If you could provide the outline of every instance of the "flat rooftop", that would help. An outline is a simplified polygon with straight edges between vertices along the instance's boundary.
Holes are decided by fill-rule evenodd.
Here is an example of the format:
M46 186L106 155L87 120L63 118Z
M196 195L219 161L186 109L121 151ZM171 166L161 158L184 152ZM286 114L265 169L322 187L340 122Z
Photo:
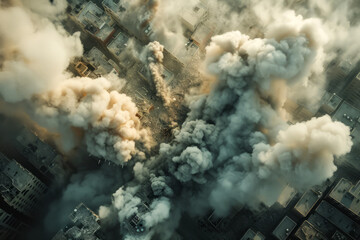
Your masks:
M352 127L357 123L360 116L360 110L356 108L350 104L345 101L344 101L339 108L335 113L333 117L333 119L341 122L350 127Z
M286 208L292 199L293 199L297 192L296 190L292 188L288 185L282 190L282 191L277 201L279 204L285 208Z
M316 203L320 198L320 197L317 193L310 189L311 190L306 191L302 196L295 206L294 209L298 212L304 217L307 216Z
M107 58L98 48L94 47L89 51L89 52L84 55L87 60L96 67L95 73L100 73L98 74L104 75L108 74L114 70L114 68L109 62Z
M110 35L114 30L114 28L110 26L109 25L111 21L111 19L106 15L104 11L91 1L89 1L81 5L82 9L79 13L74 13L77 19L85 28L87 30L103 41L105 41Z
M320 101L321 101L322 107L326 112L326 113L331 114L336 110L341 103L342 102L342 98L341 98L337 95L335 93L325 92L325 93Z
M114 38L107 46L108 48L114 55L119 56L122 52L122 51L126 49L128 40L129 40L128 36L121 32L118 32L120 33L116 36Z
M240 240L264 240L265 238L266 237L259 232L256 232L251 229L248 229L247 231Z
M323 217L317 213L315 212L312 214L311 214L307 220L308 221L318 230L322 233L327 236L331 236L336 230L336 227Z
M295 235L298 239L303 240L327 240L327 238L319 231L309 222L305 220L296 232Z
M346 179L342 178L330 193L329 196L330 197L342 205L356 215L360 217L360 179L355 186L352 183L352 182Z
M287 239L288 237L296 226L296 224L292 219L287 216L285 216L279 224L274 230L272 233L277 239L282 240Z
M73 224L67 226L63 229L58 232L51 240L64 240L68 239L89 240L100 240L97 234L100 229L99 220L98 216L96 215L88 208L82 203L74 209L73 213L71 213L69 217Z
M318 207L317 206L316 212L333 224L342 231L354 239L359 239L360 237L360 225L356 223L344 214L339 210L326 201L322 201Z
M91 1L88 2L82 5L82 9L77 16L78 20L83 24L85 25L90 24L94 25L95 27L99 29L106 24L106 21L100 17L104 15L104 11Z
M351 134L354 145L360 144L360 110L356 108L349 103L345 101L340 105L340 106L336 112L334 114L332 118L334 120L339 121L350 127L351 131Z

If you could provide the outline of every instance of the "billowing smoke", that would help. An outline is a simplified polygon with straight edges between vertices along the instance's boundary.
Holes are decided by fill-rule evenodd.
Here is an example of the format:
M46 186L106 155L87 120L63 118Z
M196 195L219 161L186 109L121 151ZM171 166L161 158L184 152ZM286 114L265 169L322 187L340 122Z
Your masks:
M29 10L39 5L34 3L26 8L19 3L17 7L9 7L0 10L1 53L0 92L2 98L7 102L15 103L25 100L26 112L39 124L60 135L59 143L63 151L68 152L75 147L79 134L76 134L76 129L83 133L89 154L121 164L131 159L135 155L143 156L143 153L135 149L135 142L141 139L144 144L145 149L149 147L150 139L146 129L141 129L140 119L136 116L138 109L129 97L119 92L123 81L113 74L96 79L82 78L72 78L66 69L73 58L82 55L82 47L78 32L71 37L60 27L55 25L41 15ZM55 8L48 2L39 12Z
M195 216L214 208L216 215L224 216L233 208L244 206L254 211L258 210L262 204L271 205L276 201L284 186L288 185L301 191L323 182L335 172L334 158L348 153L352 145L349 128L338 122L333 122L329 115L290 125L291 114L284 109L285 102L290 99L312 104L324 86L323 66L327 59L325 53L334 43L334 35L328 33L330 24L315 18L315 13L302 17L296 12L288 9L292 2L252 1L217 1L209 2L210 15L224 14L223 9L232 13L231 6L247 7L254 22L246 22L242 27L239 15L229 14L232 24L223 24L213 31L220 34L213 37L206 50L204 61L205 73L215 80L209 93L189 98L189 112L182 126L174 130L174 139L169 143L161 143L159 153L142 162L135 162L133 169L134 179L126 184L119 186L112 181L99 175L107 171L79 174L64 191L62 201L66 203L92 197L98 206L102 200L105 205L100 207L99 213L104 229L116 228L127 239L168 239L173 235L183 211ZM60 135L63 150L73 149L78 136L83 139L90 154L121 164L129 160L135 155L144 157L143 148L149 148L151 140L148 130L143 130L137 115L138 109L128 96L120 93L123 80L113 75L105 76L95 79L72 77L66 70L71 60L83 53L78 33L70 36L60 27L43 17L59 11L55 9L16 1L16 7L8 7L0 9L0 97L9 104L22 103L24 111L35 121L49 130ZM178 9L192 9L199 1L170 1L127 1L120 1L126 10L122 17L140 32L151 21L153 34L150 39L157 38L166 47L173 45L184 46L183 27L177 15ZM171 107L170 93L164 81L162 64L164 47L158 42L152 41L146 47L139 57L148 67L158 93L165 105ZM316 4L312 1L305 1L308 5L325 12L330 16L335 2ZM257 23L261 26L247 34L237 31L230 31L238 28L246 30ZM105 202L104 196L109 188L115 193ZM272 11L261 10L270 2ZM57 1L59 9L63 9L62 1ZM130 221L135 221L137 228L131 226ZM342 56L351 56L346 51ZM324 6L331 6L327 12ZM216 16L210 22L217 22Z
M135 142L140 139L146 140L148 138L146 129L140 129L140 119L136 116L138 109L129 97L124 94L120 94L117 89L113 89L114 84L106 78L91 79L87 78L77 78L64 81L53 90L41 95L34 97L36 117L40 117L40 119L47 119L41 124L54 129L69 128L73 127L83 129L88 152L93 155L99 157L121 164L131 159L132 155L136 154ZM119 82L119 79L114 80Z
M170 106L171 100L170 91L164 79L164 68L162 64L164 56L163 54L164 48L159 42L155 41L151 42L145 47L140 55L140 59L148 66L148 70L155 85L157 94L163 101L165 106Z
M334 164L334 156L339 156L348 153L352 145L349 128L338 122L333 122L328 115L320 118L314 118L306 122L298 123L289 127L285 130L280 131L276 139L275 145L271 145L261 142L254 145L252 154L244 153L233 157L232 160L227 162L225 168L219 176L216 185L211 192L210 199L210 205L220 213L227 213L231 206L240 206L244 203L253 207L262 202L269 206L276 202L283 188L288 184L301 191L318 184L331 177L337 168Z
M276 23L270 26L265 38L252 38L237 31L230 32L213 37L210 44L206 49L205 65L208 73L217 79L210 93L192 99L188 116L181 128L174 131L175 138L170 144L160 144L160 154L149 161L135 166L136 186L150 184L154 197L150 206L156 205L159 201L171 201L170 217L178 211L186 211L190 214L203 214L212 207L217 215L224 216L234 207L245 206L256 211L263 204L270 206L275 203L286 184L301 191L323 182L335 173L334 156L340 156L349 152L352 145L349 128L339 122L333 122L329 115L288 126L286 112L283 106L286 100L292 97L291 90L295 88L302 93L311 88L323 86L316 81L323 81L318 75L322 73L323 57L323 48L327 41L318 19L304 19L293 12L284 14L290 19L282 24ZM136 197L139 190L121 188L119 191L126 194L128 201L120 200L122 204L120 208L115 196L111 209L118 212L118 221L122 224L126 223L125 215L130 218L135 215L144 220L147 215L137 208L144 200ZM162 229L168 229L163 225L171 222L176 225L176 218L164 221L164 215L156 215L153 207L148 209L149 213L157 217L157 226L149 225L146 233L136 239L149 239ZM157 162L163 162L162 170L153 168ZM302 98L306 99L310 96L303 93ZM154 185L161 178L161 184Z
M37 15L30 13L26 9L19 7L0 8L1 57L0 64L1 69L0 74L0 92L1 96L5 101L12 102L16 102L31 98L34 94L43 93L51 89L55 88L57 83L61 82L64 78L64 71L68 65L71 58L82 55L82 45L78 34L69 37L65 32L65 30L53 25L50 21Z

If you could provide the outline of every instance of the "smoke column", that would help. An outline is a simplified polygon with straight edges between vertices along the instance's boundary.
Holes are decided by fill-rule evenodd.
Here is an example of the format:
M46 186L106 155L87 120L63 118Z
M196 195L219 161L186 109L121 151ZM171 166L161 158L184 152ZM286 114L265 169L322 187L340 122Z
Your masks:
M146 65L147 64L152 78L154 82L156 89L157 95L162 99L165 106L169 106L171 102L171 98L169 89L165 82L163 75L164 69L162 62L164 57L163 52L164 48L159 42L155 41L149 43L143 50L140 57Z

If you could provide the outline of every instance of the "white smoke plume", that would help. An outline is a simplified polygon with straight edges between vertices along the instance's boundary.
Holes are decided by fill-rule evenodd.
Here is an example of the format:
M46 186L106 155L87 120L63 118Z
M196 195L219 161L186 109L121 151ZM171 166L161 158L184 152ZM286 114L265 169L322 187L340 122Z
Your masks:
M155 85L157 94L163 101L165 106L169 106L171 102L170 90L165 81L163 76L164 68L162 63L164 56L163 54L164 48L159 42L155 41L151 42L145 47L140 55L140 59L148 66L151 77Z
M16 102L31 98L33 94L43 93L53 88L64 79L64 71L68 65L71 58L82 55L82 47L78 33L69 37L62 28L54 26L49 20L28 12L28 10L21 7L0 8L0 30L1 40L0 51L1 55L0 66L0 92L1 96L5 101L12 102Z
M92 79L86 78L76 78L74 79L69 79L60 84L53 90L41 95L34 97L36 116L46 120L43 124L55 129L63 128L66 126L84 129L85 139L88 151L92 155L112 161L118 164L128 161L137 151L135 147L135 141L142 139L146 141L147 133L145 129L140 130L140 121L136 114L139 110L128 96L119 93L116 89L112 89L113 84L105 78Z
M145 129L141 129L140 119L136 116L138 109L129 97L119 93L122 80L114 75L105 76L97 79L81 78L72 78L66 69L73 58L82 55L82 46L78 32L71 37L61 28L39 14L48 14L51 8L54 12L58 5L53 5L49 2L42 4L38 2L22 4L18 1L16 6L1 8L0 17L1 47L0 72L0 95L6 102L13 103L25 100L26 111L32 119L50 131L60 135L60 144L63 151L67 152L73 149L79 136L75 134L74 129L80 129L83 133L88 151L93 155L113 162L117 164L122 164L132 158L136 154L141 152L136 149L135 142L141 140L147 148L151 140Z

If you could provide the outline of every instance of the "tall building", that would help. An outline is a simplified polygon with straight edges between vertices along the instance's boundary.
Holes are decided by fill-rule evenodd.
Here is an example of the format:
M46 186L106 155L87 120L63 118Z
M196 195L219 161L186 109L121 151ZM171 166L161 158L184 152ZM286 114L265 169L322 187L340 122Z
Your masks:
M352 182L346 179L342 178L333 189L328 196L337 203L359 219L360 219L360 180L354 185L353 186Z
M37 169L46 177L50 180L54 180L59 183L62 183L66 177L66 173L62 161L62 156L57 153L53 148L44 142L37 136L29 130L24 128L22 132L16 138L19 144L16 146L19 152Z
M74 20L83 30L83 31L88 33L92 35L98 42L106 46L114 34L115 30L112 26L111 18L107 16L101 8L91 1L86 1L85 3L82 1L72 1L70 5L71 10L70 14L70 18Z
M10 160L0 152L0 182L1 196L8 205L13 208L17 211L25 215L29 216L33 216L34 214L40 206L40 201L47 191L48 190L47 186L31 173L20 165L14 160Z
M51 240L65 240L69 239L86 240L98 240L103 239L102 234L100 230L99 217L82 203L80 203L69 216L71 222L69 225L65 226L65 228L60 230Z
M360 107L360 71L351 81L345 89L343 95L346 101L358 108Z
M11 214L7 212L2 209L0 209L0 239L4 239L9 240L16 239L18 234L28 226L22 222L15 217Z

